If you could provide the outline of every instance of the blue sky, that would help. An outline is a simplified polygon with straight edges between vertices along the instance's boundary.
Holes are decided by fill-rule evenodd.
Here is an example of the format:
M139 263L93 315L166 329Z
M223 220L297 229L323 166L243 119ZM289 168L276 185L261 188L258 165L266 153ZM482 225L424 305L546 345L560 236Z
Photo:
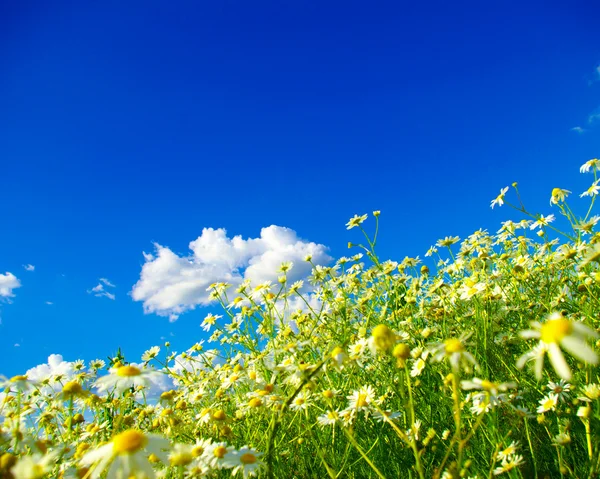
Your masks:
M61 353L66 360L104 358L120 345L132 360L164 337L180 351L205 336L199 325L208 310L184 311L197 301L203 276L243 270L252 260L259 278L284 249L294 254L312 248L323 258L348 255L347 242L359 238L343 226L353 214L382 210L380 256L395 259L423 254L436 240L447 235L464 236L481 227L495 232L501 220L517 217L508 210L488 207L500 188L518 180L527 203L547 215L550 189L557 186L580 192L590 185L578 172L578 166L600 151L600 51L594 2L483 2L410 4L405 2L53 2L3 2L0 6L0 182L3 201L0 246L0 274L12 273L22 285L0 304L0 373L14 375L46 360L50 353ZM197 287L181 292L186 261ZM201 252L189 264L189 243L202 236ZM241 234L233 265L227 239ZM93 294L102 277L110 281L102 290L115 298ZM166 247L161 271L154 242ZM168 319L181 302L183 310L175 322ZM225 233L203 232L203 228L226 229ZM131 296L136 284L141 285L137 301Z

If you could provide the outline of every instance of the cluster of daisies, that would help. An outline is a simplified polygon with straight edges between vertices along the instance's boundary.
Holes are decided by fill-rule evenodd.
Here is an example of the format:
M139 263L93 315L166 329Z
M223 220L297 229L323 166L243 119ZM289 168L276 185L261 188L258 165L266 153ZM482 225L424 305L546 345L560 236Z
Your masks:
M591 187L580 195L583 208L567 204L571 191L554 187L548 202L554 213L530 214L513 184L516 202L509 201L509 187L503 188L490 206L513 206L525 219L504 222L494 235L481 229L464 239L449 235L430 247L422 257L380 261L376 252L379 211L373 212L375 235L369 235L363 226L370 216L356 214L346 225L363 236L348 244L356 253L327 266L313 264L310 255L311 275L303 280L287 281L294 264L281 264L277 282L210 285L210 297L221 307L202 319L198 334L206 338L183 352L172 351L169 343L148 349L137 362L128 360L120 353L108 360L62 362L0 382L0 479L190 478L211 477L356 477L481 478L493 476L520 477L594 477L600 473L600 390L598 368L600 293L600 234L595 229L600 217L593 215L600 161L594 158L583 165L580 172L594 177Z

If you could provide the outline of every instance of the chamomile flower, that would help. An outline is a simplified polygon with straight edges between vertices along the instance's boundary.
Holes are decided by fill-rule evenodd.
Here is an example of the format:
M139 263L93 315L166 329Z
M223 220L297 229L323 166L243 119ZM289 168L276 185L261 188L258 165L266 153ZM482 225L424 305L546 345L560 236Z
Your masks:
M363 216L356 215L350 219L346 225L348 230L358 226L366 220L368 216L367 214L361 215Z
M543 324L538 322L531 322L532 330L521 331L520 335L524 338L535 338L540 340L537 346L519 358L517 362L517 367L522 368L527 361L535 359L535 375L539 381L542 376L544 357L547 352L555 371L564 380L571 380L571 371L561 351L561 347L580 360L593 364L597 364L599 358L586 342L587 338L597 338L598 334L580 322L566 320L559 311L551 314Z
M540 414L550 411L552 411L556 408L558 400L558 395L550 393L539 401L539 406L536 411Z
M371 404L375 398L375 391L372 386L368 385L358 390L353 391L353 393L346 398L350 401L348 407L357 411L368 411Z
M502 206L504 203L504 198L506 194L508 191L509 187L505 187L501 189L500 193L495 199L491 201L491 208L493 209L495 205Z
M554 188L551 194L550 205L557 204L563 202L566 198L571 192L571 191L559 188Z
M586 196L592 197L597 195L600 191L600 187L599 182L600 184L600 179L595 181L594 181L590 187L584 192L579 196L582 197L588 197Z
M244 446L238 450L234 450L226 454L224 458L224 467L232 469L231 474L235 475L241 472L244 479L257 474L258 470L262 465L260 458L262 453L255 450L247 446Z
M102 377L96 380L95 385L100 393L109 392L113 392L120 394L128 389L140 387L147 388L159 381L162 373L152 370L142 368L132 364L116 366L110 369L110 374Z
M336 424L340 419L340 411L336 409L337 410L330 410L323 414L317 417L317 422L322 426L332 426Z
M457 370L462 366L464 370L469 370L473 365L477 370L478 366L476 361L471 353L466 350L466 340L470 337L471 333L467 333L458 338L451 338L447 339L443 342L435 344L430 347L430 350L433 355L433 360L437 362L447 359L450 363L453 370Z
M142 361L147 362L157 357L160 351L160 347L158 346L153 346L153 347L146 351L142 356Z
M46 454L42 454L35 452L35 453L21 457L11 469L12 475L7 472L6 476L2 475L2 477L21 479L41 479L47 476L52 470L56 462L58 453L52 452Z
M114 436L110 442L85 454L80 461L80 464L91 469L90 479L98 479L104 471L108 470L107 479L135 478L140 479L157 477L148 458L152 453L163 462L167 463L167 450L171 448L168 440L158 435L142 433L141 431L130 429Z
M593 158L584 163L580 168L580 172L582 173L586 173L590 171L590 170L595 171L597 171L600 167L600 159L594 158Z

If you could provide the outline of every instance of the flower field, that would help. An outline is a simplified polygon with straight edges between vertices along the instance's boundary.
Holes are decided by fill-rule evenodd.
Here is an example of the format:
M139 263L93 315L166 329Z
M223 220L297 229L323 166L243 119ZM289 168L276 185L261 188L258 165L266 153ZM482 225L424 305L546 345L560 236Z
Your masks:
M600 233L594 232L600 217L593 215L599 180L600 160L594 158L581 166L581 173L593 179L590 188L579 195L555 187L548 198L553 215L532 214L521 201L517 186L503 188L490 206L512 207L522 216L518 222L506 221L494 235L480 229L464 239L446 236L424 252L424 258L406 258L400 262L379 259L376 250L380 212L349 219L351 257L339 258L333 266L314 266L307 281L288 282L287 274L295 265L282 263L277 283L243 284L236 288L220 283L211 286L211 297L223 306L220 314L206 315L201 326L211 337L176 355L168 344L152 347L139 359L118 354L106 360L76 361L70 375L54 375L35 382L24 375L2 379L0 401L0 479L80 478L198 478L202 477L333 478L591 478L600 476L600 387L597 351L600 321ZM574 195L587 204L580 215L568 204ZM154 392L167 380L169 390Z

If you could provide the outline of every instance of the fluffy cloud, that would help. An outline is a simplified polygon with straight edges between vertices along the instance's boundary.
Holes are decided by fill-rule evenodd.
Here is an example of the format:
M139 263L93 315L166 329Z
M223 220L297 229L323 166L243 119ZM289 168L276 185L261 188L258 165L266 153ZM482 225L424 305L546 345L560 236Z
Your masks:
M107 279L105 278L100 278L98 285L94 287L87 291L88 294L92 294L97 297L106 297L112 300L115 300L115 294L111 293L112 292L107 291L105 287L110 287L114 288L116 286Z
M244 280L249 280L254 284L277 279L279 266L286 261L292 261L295 265L288 274L289 281L293 281L306 277L311 271L311 265L303 260L305 256L312 255L314 264L326 264L331 260L324 245L308 242L298 238L296 232L288 228L272 225L261 230L260 237L244 239L240 236L228 237L225 229L205 228L197 239L189 243L190 254L186 256L179 256L167 247L156 244L154 254L144 254L145 261L138 282L132 287L131 296L136 301L142 301L145 313L154 313L175 320L180 314L210 302L208 288L214 282L226 282L237 286Z
M23 265L24 269L27 271L31 272L35 270L35 266L31 264L25 264L27 265Z
M11 301L7 298L13 298L14 296L13 290L22 286L17 277L10 273L9 271L4 274L0 274L0 299L4 298L7 301Z
M41 364L30 369L26 373L28 379L36 382L40 382L46 379L52 379L58 376L60 377L63 384L71 379L74 373L74 363L66 361L64 361L63 356L59 354L51 354L48 358L48 362L44 364ZM60 382L50 381L50 384L46 387L57 392L62 387Z

